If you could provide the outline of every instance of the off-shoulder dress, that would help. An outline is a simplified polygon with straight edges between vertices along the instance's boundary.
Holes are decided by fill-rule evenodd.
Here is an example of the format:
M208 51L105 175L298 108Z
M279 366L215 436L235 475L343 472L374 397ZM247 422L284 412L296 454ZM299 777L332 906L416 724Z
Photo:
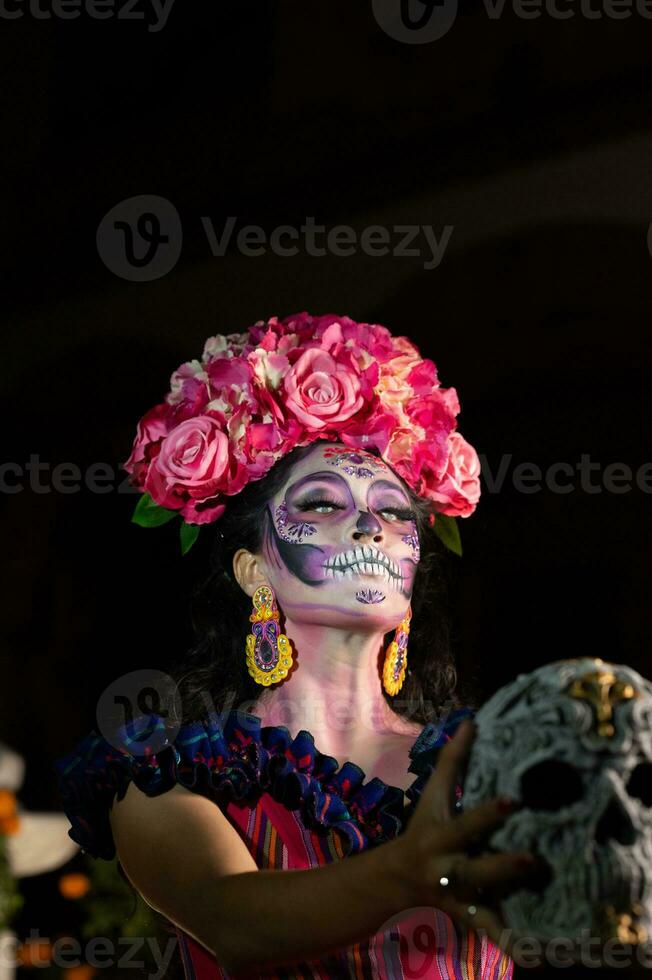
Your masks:
M143 733L164 732L164 719L153 714L138 731L138 751L130 751L127 737L116 748L95 729L80 740L72 752L56 761L61 802L71 824L69 835L92 857L111 860L116 854L108 815L114 798L122 799L131 780L148 796L158 796L177 783L214 801L240 834L259 869L305 869L336 861L396 837L407 825L441 747L451 738L462 719L473 712L461 707L439 722L426 724L411 747L406 771L416 775L407 792L376 777L367 780L364 771L351 760L340 766L335 758L320 753L310 732L301 729L293 738L286 726L261 726L261 718L236 708L220 719L214 712L180 727L173 740L162 734L157 752L141 752ZM398 914L373 936L327 956L255 974L263 980L296 980L300 978L355 978L359 980L402 980L407 977L428 980L498 980L512 977L512 959L485 936L461 926L437 908L421 908ZM219 980L230 976L204 946L173 923L187 980ZM292 916L292 909L269 912Z

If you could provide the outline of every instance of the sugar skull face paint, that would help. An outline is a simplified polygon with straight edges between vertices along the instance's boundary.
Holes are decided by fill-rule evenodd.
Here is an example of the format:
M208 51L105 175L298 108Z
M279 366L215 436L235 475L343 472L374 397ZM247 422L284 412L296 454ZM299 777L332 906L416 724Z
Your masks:
M367 588L356 591L356 600L365 604L375 604L384 601L386 597L385 593L377 589Z
M377 473L382 471L389 472L389 468L382 460L370 453L363 451L343 450L333 447L328 447L324 452L324 457L330 465L341 468L347 474L361 478L370 479Z
M401 481L384 462L371 454L353 453L346 447L319 444L294 467L286 483L269 503L269 530L263 547L270 580L282 608L327 608L334 614L338 609L352 618L365 618L391 628L401 619L409 603L418 562L418 537L410 496ZM329 466L334 459L342 465Z
M412 525L412 531L401 539L410 546L414 560L417 562L420 560L420 545L416 523L413 520Z
M307 537L315 533L316 528L309 523L302 521L290 522L288 516L287 507L282 503L276 510L275 519L277 532L283 540L293 543L301 543L304 537Z

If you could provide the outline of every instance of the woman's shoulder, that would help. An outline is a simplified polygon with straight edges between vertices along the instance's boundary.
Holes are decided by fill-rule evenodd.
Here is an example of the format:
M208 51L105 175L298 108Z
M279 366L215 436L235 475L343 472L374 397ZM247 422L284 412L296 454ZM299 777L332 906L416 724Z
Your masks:
M93 729L78 740L70 752L55 760L60 800L72 826L68 835L93 857L112 859L116 854L108 816L115 799L122 800L132 782L147 796L157 796L179 785L208 796L229 789L231 798L243 798L254 791L259 764L255 747L257 718L242 711L233 711L223 720L213 712L198 719L176 724L159 714L142 715L108 731Z
M337 828L345 834L352 852L397 835L405 820L404 792L377 777L367 780L363 769L348 760L341 767L336 759L319 751L310 732L301 729L294 737L285 726L262 726L260 717L236 708L221 716L211 711L199 718L175 726L157 714L145 715L106 734L94 729L78 741L71 752L55 761L61 802L72 826L68 835L92 856L110 860L116 855L109 816L114 799L122 800L131 781L148 796L158 796L178 784L220 803L254 806L265 791L290 810L300 810L305 825L319 829ZM409 770L417 776L406 794L415 805L440 748L470 710L462 708L422 727L409 751Z

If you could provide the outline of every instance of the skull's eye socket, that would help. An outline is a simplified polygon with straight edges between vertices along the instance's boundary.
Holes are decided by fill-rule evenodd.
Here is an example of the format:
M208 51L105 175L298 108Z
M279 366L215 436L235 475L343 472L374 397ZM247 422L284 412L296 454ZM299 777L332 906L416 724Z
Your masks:
M581 799L583 795L583 786L580 772L571 764L558 760L545 760L531 767L521 777L521 798L524 806L537 810L556 811Z
M638 763L631 774L627 784L626 789L629 795L637 798L646 806L652 806L652 763L648 762Z

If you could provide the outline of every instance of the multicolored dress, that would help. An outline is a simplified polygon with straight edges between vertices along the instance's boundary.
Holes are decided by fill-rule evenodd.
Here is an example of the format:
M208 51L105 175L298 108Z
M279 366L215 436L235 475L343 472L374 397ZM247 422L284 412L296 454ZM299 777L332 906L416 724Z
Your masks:
M309 731L302 730L293 738L286 726L261 726L259 717L234 709L223 719L212 713L184 726L154 754L131 753L124 741L117 749L95 730L82 739L70 754L56 761L62 805L72 825L69 834L90 856L111 860L116 854L108 815L114 797L122 799L131 780L150 797L164 793L177 782L215 802L238 831L259 869L308 869L339 860L392 839L406 827L440 750L470 710L462 707L439 723L426 723L410 749L408 771L416 775L407 792L376 777L366 780L364 771L350 760L340 766L335 758L319 752ZM254 974L262 980L297 980L301 978L376 980L414 978L453 980L500 980L512 977L513 961L486 937L461 926L440 910L431 907L408 910L390 919L381 931L334 954ZM207 949L173 923L187 980L216 980L230 976ZM151 715L149 732L164 726L161 717Z

